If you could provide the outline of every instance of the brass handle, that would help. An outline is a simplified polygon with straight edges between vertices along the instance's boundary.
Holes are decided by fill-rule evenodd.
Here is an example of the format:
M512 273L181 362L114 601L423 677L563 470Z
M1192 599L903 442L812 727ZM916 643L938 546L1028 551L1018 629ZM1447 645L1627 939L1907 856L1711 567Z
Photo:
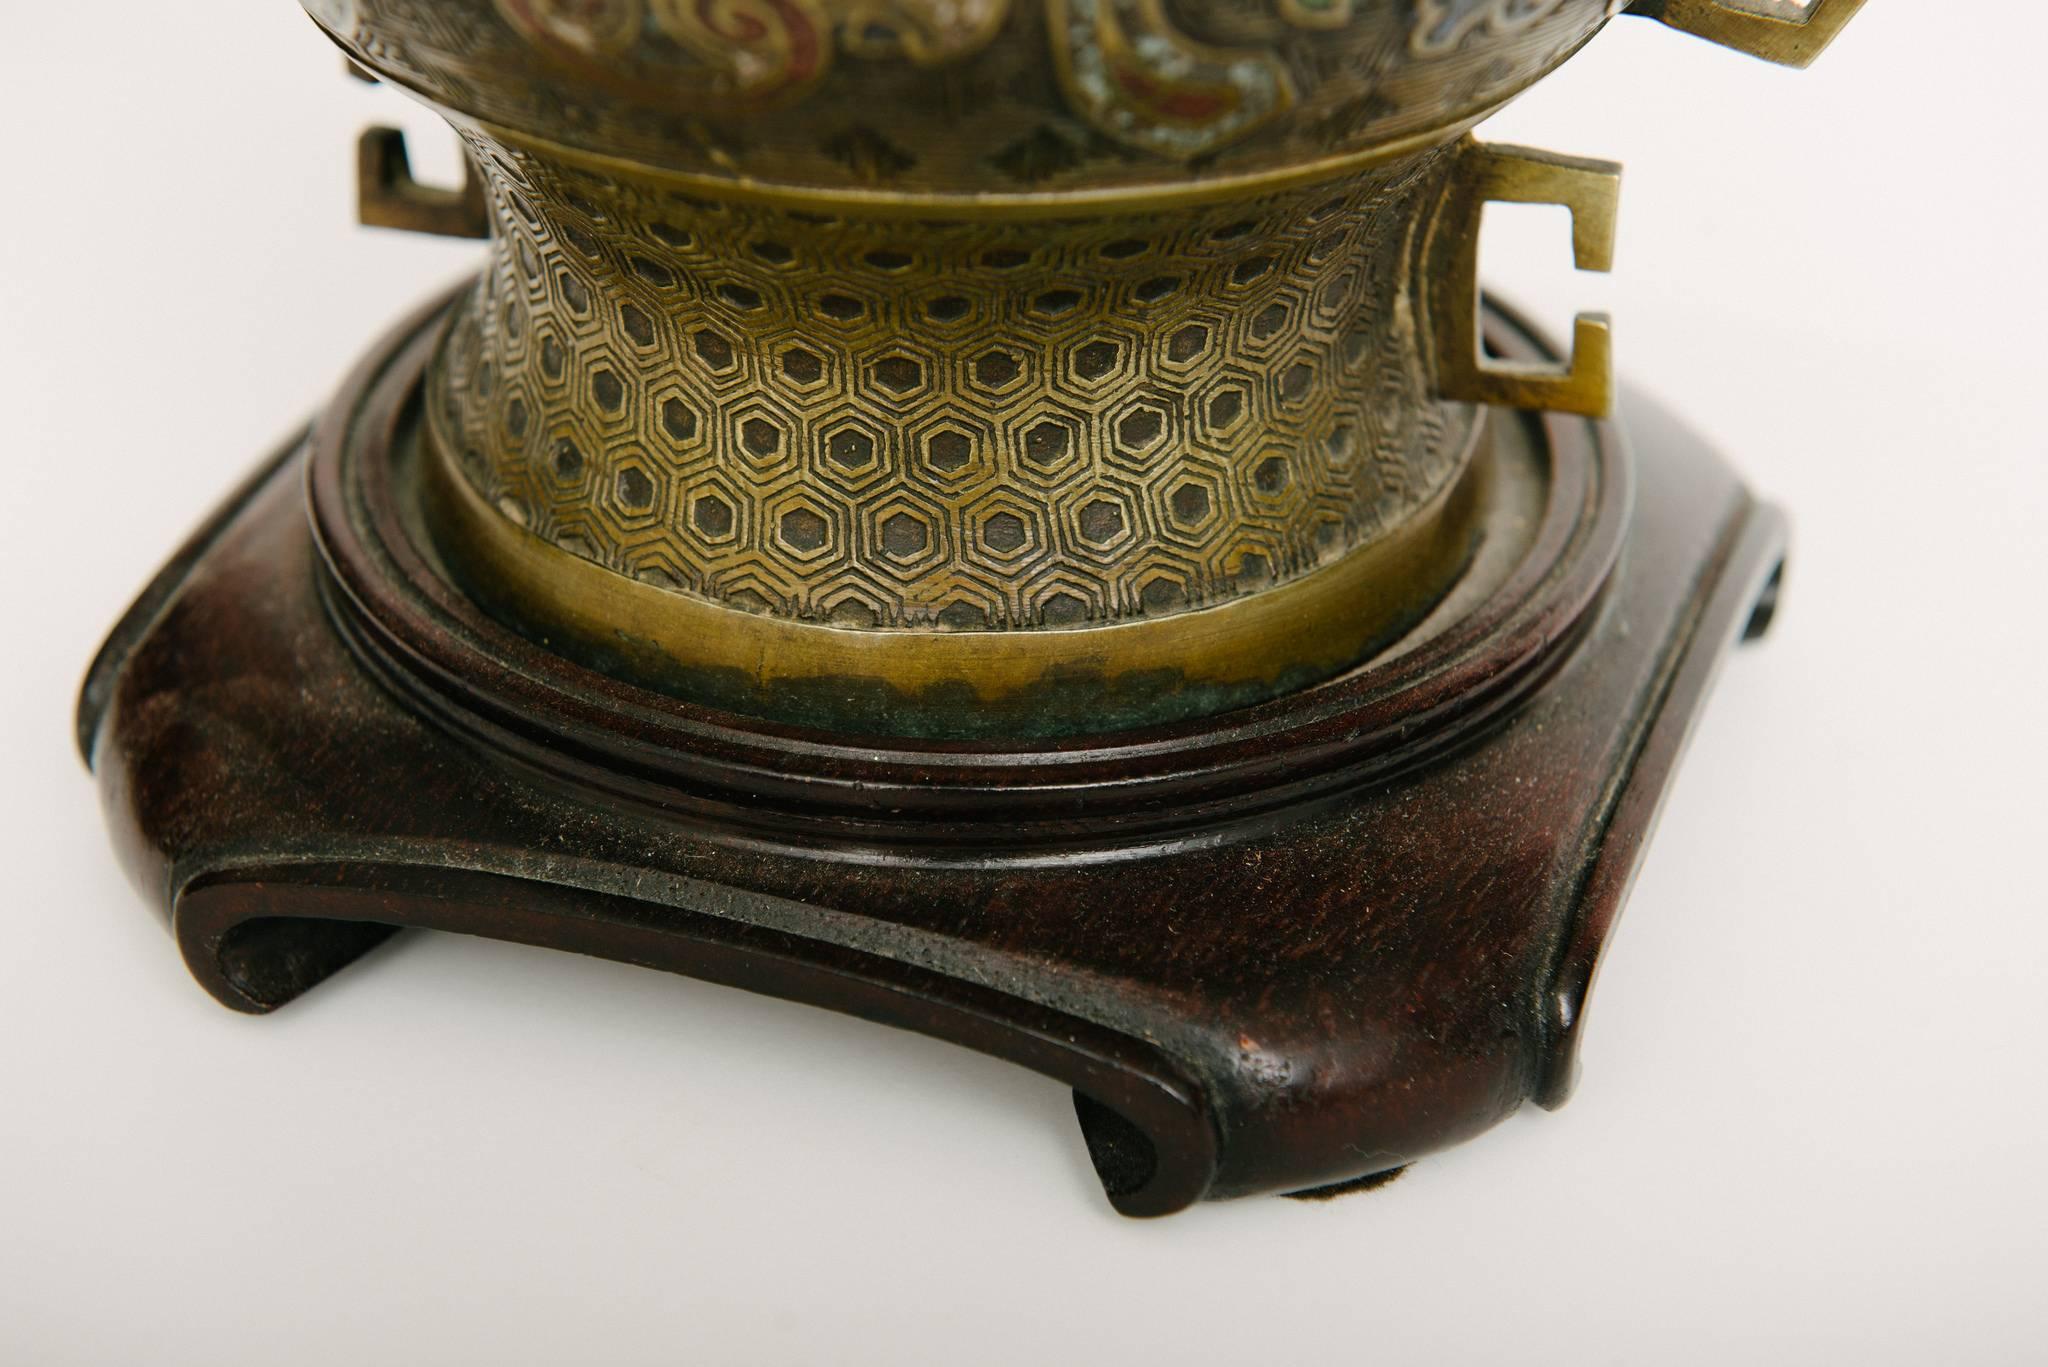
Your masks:
M1780 0L1635 0L1627 12L1646 17L1725 46L1778 64L1801 67L1810 65L1860 9L1864 0L1811 0L1806 5Z
M489 236L489 219L482 182L465 156L463 185L457 190L424 185L413 177L402 130L377 125L364 130L358 144L358 218L364 225L459 237L484 238Z
M1612 325L1605 314L1580 314L1575 320L1572 353L1564 367L1490 363L1482 356L1480 336L1479 227L1487 202L1558 204L1572 213L1574 260L1579 270L1607 272L1612 266L1621 169L1618 164L1515 147L1467 142L1462 148L1451 197L1438 217L1432 253L1430 312L1441 396L1447 399L1603 417L1613 409Z

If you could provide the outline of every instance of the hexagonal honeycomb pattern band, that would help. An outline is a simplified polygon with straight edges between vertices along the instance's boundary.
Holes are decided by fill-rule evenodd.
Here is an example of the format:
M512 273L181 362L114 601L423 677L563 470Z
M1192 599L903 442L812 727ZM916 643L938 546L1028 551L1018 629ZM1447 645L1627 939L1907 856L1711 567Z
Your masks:
M433 439L483 498L548 542L624 576L746 610L847 627L978 630L1107 623L1210 606L1298 577L1396 528L1455 478L1476 413L1437 401L1414 316L1422 226L1450 168L1448 156L1427 154L1346 184L1153 217L977 224L824 218L775 207L698 201L470 134L491 195L496 231L489 267L456 312L429 379Z

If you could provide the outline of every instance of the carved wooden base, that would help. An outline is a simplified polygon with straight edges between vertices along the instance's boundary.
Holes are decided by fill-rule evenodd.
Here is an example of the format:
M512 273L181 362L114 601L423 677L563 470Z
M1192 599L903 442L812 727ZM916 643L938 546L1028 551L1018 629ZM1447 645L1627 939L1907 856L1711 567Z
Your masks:
M1767 622L1783 548L1783 526L1717 458L1647 405L1631 406L1632 455L1614 425L1496 412L1487 538L1464 582L1405 642L1350 674L1273 702L1175 726L1046 744L860 742L752 721L621 685L505 630L449 585L418 532L410 457L429 314L375 352L310 437L268 461L186 545L117 627L87 679L78 724L126 868L167 917L190 970L223 1003L254 1013L277 1008L405 925L464 931L642 963L850 1012L979 1048L1069 1082L1109 1198L1127 1215L1167 1214L1200 1199L1322 1187L1385 1171L1487 1128L1528 1099L1554 1107L1569 1094L1585 998L1676 759L1726 647ZM1495 309L1489 342L1510 357L1542 354L1526 330Z

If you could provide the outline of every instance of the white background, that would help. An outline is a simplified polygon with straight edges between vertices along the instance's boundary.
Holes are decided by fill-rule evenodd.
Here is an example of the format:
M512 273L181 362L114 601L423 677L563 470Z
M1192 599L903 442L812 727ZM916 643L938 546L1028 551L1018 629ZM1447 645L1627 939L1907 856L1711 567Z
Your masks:
M393 93L358 86L288 2L13 5L0 36L0 440L5 647L0 830L8 886L0 937L0 1362L25 1364L1383 1362L2042 1361L2048 1354L2048 892L2048 658L2043 646L2048 480L2043 7L2020 0L1876 0L1815 70L1776 71L1639 21L1622 21L1488 130L1495 137L1627 162L1620 258L1611 281L1571 273L1562 221L1516 213L1489 230L1488 277L1556 327L1578 306L1610 307L1625 370L1688 414L1796 517L1795 567L1775 636L1726 668L1603 976L1577 1100L1555 1116L1533 1111L1375 1192L1320 1205L1256 1199L1140 1224L1108 1211L1059 1085L929 1040L643 970L449 936L407 936L270 1019L233 1016L189 981L167 936L115 869L70 738L71 691L104 630L190 527L401 309L474 263L477 247L352 228L352 136L366 119L405 120L424 173L453 168L453 142Z

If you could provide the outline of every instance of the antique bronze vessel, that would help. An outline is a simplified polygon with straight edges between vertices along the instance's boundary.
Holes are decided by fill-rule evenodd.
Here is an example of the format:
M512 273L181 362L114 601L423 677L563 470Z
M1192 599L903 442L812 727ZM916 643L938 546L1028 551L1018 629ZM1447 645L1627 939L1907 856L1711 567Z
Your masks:
M1860 0L915 0L305 0L359 71L428 101L464 139L470 180L457 191L414 182L399 134L371 129L358 149L364 222L489 239L482 271L378 342L305 437L263 465L145 591L89 671L78 726L124 860L207 989L238 1010L270 1011L405 925L457 929L642 962L848 1010L997 1053L1070 1082L1106 1191L1127 1214L1164 1214L1200 1198L1326 1187L1383 1172L1569 1090L1585 994L1677 753L1725 647L1768 624L1783 555L1782 524L1710 452L1647 406L1613 422L1609 324L1587 315L1562 351L1479 291L1478 221L1491 201L1567 205L1580 268L1608 269L1620 168L1473 140L1470 129L1628 10L1780 62L1811 61Z

